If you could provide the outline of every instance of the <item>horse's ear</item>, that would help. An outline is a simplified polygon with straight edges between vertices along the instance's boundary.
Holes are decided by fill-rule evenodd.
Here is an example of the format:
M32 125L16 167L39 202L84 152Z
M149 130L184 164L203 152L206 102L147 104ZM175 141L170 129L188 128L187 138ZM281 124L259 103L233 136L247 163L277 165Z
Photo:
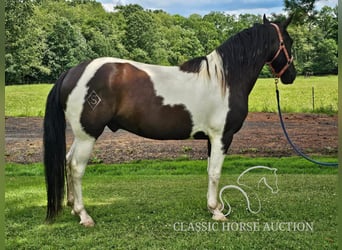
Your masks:
M283 25L284 25L285 28L287 28L287 26L291 23L293 16L294 15L290 15L285 21Z
M263 24L269 24L270 22L266 17L265 13L263 16Z

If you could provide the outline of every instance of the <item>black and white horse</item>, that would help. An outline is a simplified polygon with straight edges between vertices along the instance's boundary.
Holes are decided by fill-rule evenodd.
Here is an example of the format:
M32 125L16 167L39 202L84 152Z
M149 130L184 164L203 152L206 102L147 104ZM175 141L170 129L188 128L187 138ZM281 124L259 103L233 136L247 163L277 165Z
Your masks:
M291 55L292 40L286 30L291 18L282 23L271 23L264 17L263 24L255 24L252 28L246 29L233 36L208 55L190 60L178 67L169 67L145 64L133 61L106 57L93 60L79 64L61 75L49 94L47 100L44 124L44 159L47 190L47 221L51 221L61 211L64 196L65 176L67 181L67 201L73 213L80 216L80 223L86 226L93 226L94 222L85 209L82 198L81 180L96 139L100 136L106 126L114 132L120 128L144 137L161 140L194 138L208 140L208 174L209 178L207 198L207 205L215 220L222 220L226 219L220 209L217 198L219 181L224 157L232 141L234 134L239 131L248 113L248 97L263 66L268 62L276 76L281 78L283 83L288 84L295 80L296 74ZM66 150L65 134L66 118L69 122L74 134L74 141L67 155Z

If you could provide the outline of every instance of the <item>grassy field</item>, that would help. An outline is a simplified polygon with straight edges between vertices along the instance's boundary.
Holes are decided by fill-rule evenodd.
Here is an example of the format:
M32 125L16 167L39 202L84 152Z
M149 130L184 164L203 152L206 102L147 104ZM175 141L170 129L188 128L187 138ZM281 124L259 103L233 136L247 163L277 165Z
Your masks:
M53 85L51 84L33 84L31 85L11 85L5 87L5 116L18 116L22 117L31 116L37 116L42 117L45 113L45 104L47 96L49 92Z
M318 167L296 157L288 158L243 158L235 156L228 156L225 162L220 186L234 184L239 174L248 167L255 165L265 165L277 168L279 193L273 194L263 185L258 192L262 206L261 212L255 215L246 211L244 198L238 192L230 199L233 209L228 222L214 224L206 208L206 199L207 181L205 161L143 161L124 164L102 165L92 165L88 167L83 183L85 204L96 223L95 228L84 228L78 224L78 218L72 216L68 207L53 225L44 224L46 199L42 164L23 165L13 164L6 164L5 223L6 249L337 249L337 169ZM252 174L245 180L249 185L255 184L259 179L257 174ZM240 225L253 225L258 225L250 230ZM303 225L310 225L303 230ZM334 159L319 159L327 161ZM267 180L272 175L266 175Z
M284 112L317 113L325 113L330 114L337 113L338 109L338 81L337 76L325 76L323 77L313 77L307 78L301 77L297 77L293 85L288 85L278 84L280 93L281 103L281 107ZM256 84L250 95L249 106L250 111L265 112L277 112L276 103L276 99L274 83L274 79L259 79ZM312 93L312 89L314 89L314 94ZM314 95L314 101L312 100Z
M304 112L329 113L337 113L338 97L337 91L338 87L337 80L337 76L326 76L324 77L312 77L310 78L298 77L293 85L285 85L279 84L280 88L281 100L282 108L284 112ZM36 84L32 85L14 85L5 87L5 116L44 116L45 104L48 93L52 86L51 84ZM276 103L274 83L274 79L259 79L250 96L249 106L250 112L276 112ZM315 98L314 104L315 108L313 111L312 90L314 86Z

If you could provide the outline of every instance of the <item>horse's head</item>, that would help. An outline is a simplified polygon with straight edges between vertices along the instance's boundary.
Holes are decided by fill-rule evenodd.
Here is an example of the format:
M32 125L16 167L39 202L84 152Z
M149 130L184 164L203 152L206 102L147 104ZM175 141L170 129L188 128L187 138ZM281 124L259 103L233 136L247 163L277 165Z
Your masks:
M272 193L278 193L279 189L278 186L278 182L277 169L275 168L273 168L273 175L274 179L273 177L274 184L274 188L272 189Z
M267 63L270 67L273 73L277 78L281 78L282 83L287 84L292 84L296 77L296 70L293 63L293 58L291 52L293 41L289 35L287 31L287 26L290 24L292 17L289 17L285 22L279 23L271 23L264 14L263 23L269 25L271 30L272 28L276 37L275 38L274 49L272 46L272 52L269 59Z
M278 193L279 190L278 185L277 168L261 167L267 169L271 171L272 171L273 175L270 176L264 176L259 180L258 185L258 189L260 185L260 183L262 183L263 182L266 186L267 187L270 189L273 194ZM267 177L267 179L265 178Z

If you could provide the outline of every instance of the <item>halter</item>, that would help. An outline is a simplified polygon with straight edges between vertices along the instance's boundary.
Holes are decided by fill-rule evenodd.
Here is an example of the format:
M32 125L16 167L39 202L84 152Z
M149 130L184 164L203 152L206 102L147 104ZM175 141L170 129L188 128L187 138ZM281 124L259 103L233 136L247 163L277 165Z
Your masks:
M285 46L284 42L283 37L278 26L279 25L273 24L275 23L270 23L276 30L278 35L279 41L279 46L278 50L272 60L266 63L271 69L273 74L276 78L280 78L285 71L286 71L293 61L293 56L290 57L288 52ZM273 62L277 59L280 54L281 51L283 51L287 61L286 65L277 73L272 65Z

